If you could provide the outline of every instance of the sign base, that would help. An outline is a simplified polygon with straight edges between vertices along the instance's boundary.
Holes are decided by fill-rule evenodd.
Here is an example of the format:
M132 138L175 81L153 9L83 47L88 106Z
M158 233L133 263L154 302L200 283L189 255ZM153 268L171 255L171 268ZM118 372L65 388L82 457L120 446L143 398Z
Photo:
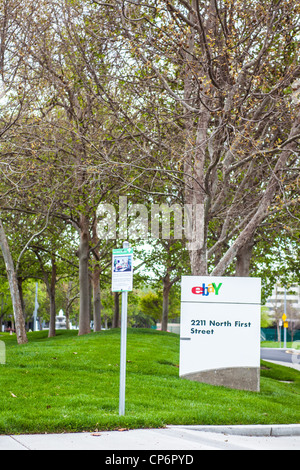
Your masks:
M260 390L260 368L246 368L240 367L238 368L228 368L203 371L182 375L181 378L217 386L222 386L235 389L259 392Z

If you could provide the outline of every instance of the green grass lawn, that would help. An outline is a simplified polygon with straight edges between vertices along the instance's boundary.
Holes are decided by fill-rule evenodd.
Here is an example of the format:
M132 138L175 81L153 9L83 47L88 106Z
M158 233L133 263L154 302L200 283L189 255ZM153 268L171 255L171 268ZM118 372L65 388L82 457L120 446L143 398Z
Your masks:
M282 340L281 343L277 341L262 341L261 343L261 347L268 348L284 348L284 343ZM299 341L295 341L293 342L287 342L286 345L287 348L292 348L299 349L299 345L300 343Z
M169 424L257 424L296 423L300 421L300 373L293 369L262 362L260 393L235 390L179 379L179 335L144 329L128 329L127 345L126 415L122 418L118 415L119 392L120 330L111 330L78 337L77 331L60 331L55 338L47 338L47 332L28 333L29 343L24 345L17 345L15 335L1 334L0 339L6 343L6 362L0 366L0 434L91 431L124 428L159 427Z

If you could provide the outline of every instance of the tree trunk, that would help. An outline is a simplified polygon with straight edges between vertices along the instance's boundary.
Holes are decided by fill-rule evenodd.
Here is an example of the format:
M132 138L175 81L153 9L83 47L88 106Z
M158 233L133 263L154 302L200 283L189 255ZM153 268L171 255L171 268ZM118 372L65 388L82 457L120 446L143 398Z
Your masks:
M93 270L92 277L93 299L93 311L94 327L94 331L101 331L101 303L100 282L100 271L101 273L99 266L95 265Z
M56 266L55 259L56 258L52 257L52 263L51 280L50 285L48 285L49 292L50 306L50 320L48 337L54 337L56 333L55 329L56 311L55 291L56 281Z
M25 309L25 305L23 291L23 278L19 276L17 276L18 287L19 293L21 304L22 310L24 315Z
M249 276L250 272L250 265L252 254L253 247L254 243L252 238L251 240L243 245L237 254L236 259L236 271L235 275L238 277L245 277Z
M68 288L66 296L66 310L65 314L66 318L66 329L69 330L70 328L70 320L69 322L70 314L71 301L70 303L72 287L72 281L69 281Z
M281 342L281 332L280 328L279 321L277 321L277 341L280 342Z
M206 253L204 248L202 248L198 250L190 250L189 253L191 269L191 274L194 276L206 276L207 274L207 264Z
M49 296L50 302L50 317L49 328L48 337L54 337L56 334L55 326L56 312L55 292L51 291Z
M89 224L88 217L84 215L80 215L80 244L78 252L79 260L79 275L80 297L79 329L79 335L87 334L90 333L90 295L89 272L89 238Z
M43 261L38 251L35 251L37 258L38 258L46 287L49 299L50 305L50 317L49 326L48 337L54 337L56 333L55 330L56 308L55 296L56 276L56 266L55 257L56 256L52 255L51 260L51 278L49 283L49 274L45 270L44 266Z
M207 107L202 103L199 107L200 111L197 121L197 128L193 115L186 110L185 123L186 157L184 161L184 196L185 208L189 205L189 239L191 240L187 245L189 252L191 271L191 275L207 275L207 220L205 210L205 205L207 200L207 196L205 188L205 171L207 135L210 117ZM193 107L199 98L194 86L194 76L196 67L199 75L205 75L204 70L198 69L198 64L195 64L194 58L195 48L195 31L193 28L189 34L186 50L186 61L184 87L184 101ZM199 7L196 0L192 0L193 11L189 11L189 20L196 25L197 17L196 13ZM204 89L206 85L203 84Z
M161 330L163 331L167 331L168 320L169 310L169 296L170 290L172 285L170 281L170 276L168 272L165 277L163 279L163 312L161 326Z
M114 312L112 328L119 328L120 326L120 305L119 301L120 297L120 293L118 292L114 292Z
M205 163L205 142L209 119L208 113L203 111L198 123L195 148L190 148L187 154L187 159L185 163L185 189L184 193L185 211L189 218L184 221L188 224L188 237L190 241L186 244L189 251L191 270L192 275L207 275L208 268L207 263L207 213L208 198L204 190L205 182L204 184L205 177L204 173ZM189 130L189 141L192 141L192 134Z
M70 322L69 318L70 312L69 314L69 309L67 309L65 313L66 321L66 329L69 330L70 330Z
M16 329L17 340L18 344L23 344L28 342L28 341L25 329L25 323L22 308L18 287L18 283L15 271L12 257L10 251L8 243L2 223L0 219L0 244L4 259L9 283L13 307L14 317Z
M98 244L99 241L97 231L97 218L98 217L94 216L94 222L92 228L92 240L93 254L95 259L92 272L91 279L92 288L93 294L93 311L94 327L94 331L101 331L101 303L100 280L100 274L101 274Z

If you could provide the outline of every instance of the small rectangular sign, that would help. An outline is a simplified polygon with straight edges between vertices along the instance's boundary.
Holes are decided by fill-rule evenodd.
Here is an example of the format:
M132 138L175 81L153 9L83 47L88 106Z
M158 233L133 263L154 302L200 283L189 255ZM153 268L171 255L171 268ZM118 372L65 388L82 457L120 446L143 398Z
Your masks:
M133 287L133 248L126 248L124 249L114 249L112 256L112 292L119 292L132 291Z

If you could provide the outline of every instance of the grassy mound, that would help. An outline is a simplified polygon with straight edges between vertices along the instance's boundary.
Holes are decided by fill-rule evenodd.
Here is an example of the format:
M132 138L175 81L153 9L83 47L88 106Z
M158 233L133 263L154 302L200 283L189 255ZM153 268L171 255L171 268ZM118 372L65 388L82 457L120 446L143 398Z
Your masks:
M296 423L300 421L299 399L300 385L300 373L293 369L262 362L260 393L235 390L179 379L179 335L144 329L128 329L127 345L126 414L123 418L118 416L119 390L120 335L120 330L112 330L78 336L76 331L58 331L56 338L47 338L47 332L28 333L29 343L17 346L15 336L0 334L0 340L6 342L6 362L0 366L0 434L91 431L124 428L160 427L170 424L280 424Z

